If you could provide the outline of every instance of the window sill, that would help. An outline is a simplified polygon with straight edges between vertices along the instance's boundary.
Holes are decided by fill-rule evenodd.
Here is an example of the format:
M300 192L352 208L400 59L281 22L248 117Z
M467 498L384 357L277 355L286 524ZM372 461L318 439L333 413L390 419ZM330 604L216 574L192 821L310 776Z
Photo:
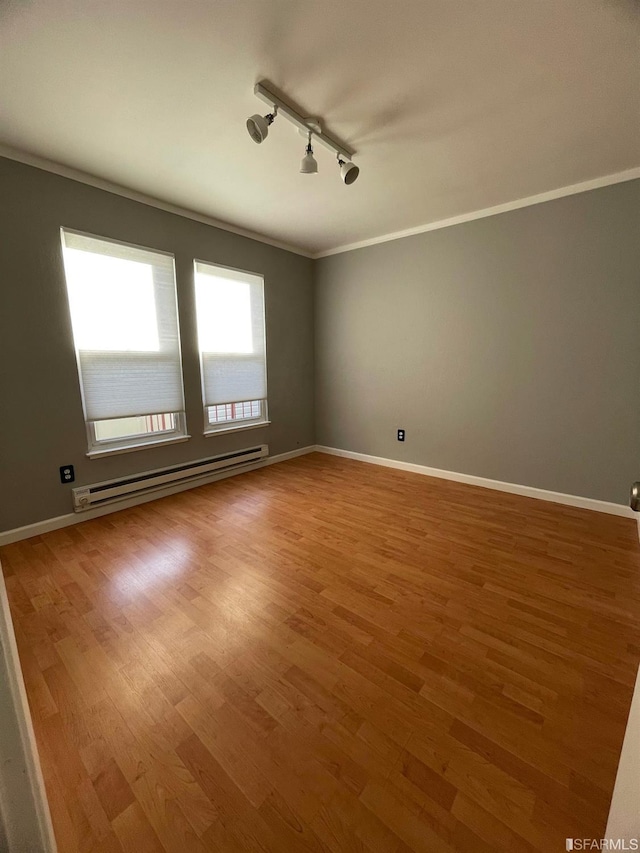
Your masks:
M135 443L121 446L101 449L97 449L87 452L86 456L92 459L113 455L122 454L171 444L184 442L190 439L191 435L181 435L159 440Z
M271 420L266 420L258 423L244 424L239 424L219 429L215 429L205 430L204 435L206 437L240 431L260 428L271 425Z

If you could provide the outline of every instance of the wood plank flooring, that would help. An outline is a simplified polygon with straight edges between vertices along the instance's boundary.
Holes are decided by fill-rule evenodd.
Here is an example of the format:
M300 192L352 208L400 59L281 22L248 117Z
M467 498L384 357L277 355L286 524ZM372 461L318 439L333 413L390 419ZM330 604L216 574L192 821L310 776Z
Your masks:
M60 853L201 853L207 851L407 853L411 851L561 851L566 837L599 837L603 834L640 653L640 556L635 522L322 455L313 454L5 547L0 551Z

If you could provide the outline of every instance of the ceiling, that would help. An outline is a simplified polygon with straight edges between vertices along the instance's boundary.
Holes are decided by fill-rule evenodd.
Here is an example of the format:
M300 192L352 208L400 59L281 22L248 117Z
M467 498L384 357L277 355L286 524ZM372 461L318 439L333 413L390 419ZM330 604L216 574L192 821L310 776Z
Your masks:
M640 26L636 3L607 0L364 0L72 0L4 0L0 5L0 143L75 169L314 254L640 166ZM292 125L280 118L260 147L251 141L244 127L248 115L267 110L253 94L253 84L264 77L356 150L361 177L351 186L342 185L332 153L317 145L318 175L298 174L305 142Z

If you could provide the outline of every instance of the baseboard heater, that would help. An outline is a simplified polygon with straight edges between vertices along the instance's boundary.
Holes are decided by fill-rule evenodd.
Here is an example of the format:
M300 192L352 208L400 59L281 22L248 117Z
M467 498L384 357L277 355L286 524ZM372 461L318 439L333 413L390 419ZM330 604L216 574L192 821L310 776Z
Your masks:
M239 468L267 457L269 453L268 444L244 449L182 465L160 469L125 478L72 489L74 511L79 512L127 498L133 495L150 492L164 488L173 483L195 481L217 471Z

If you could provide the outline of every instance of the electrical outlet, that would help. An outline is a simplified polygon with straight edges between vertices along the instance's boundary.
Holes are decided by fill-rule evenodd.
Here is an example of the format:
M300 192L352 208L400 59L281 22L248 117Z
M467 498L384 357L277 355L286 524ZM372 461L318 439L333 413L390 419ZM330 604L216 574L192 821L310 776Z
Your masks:
M60 467L60 480L62 484L71 483L75 481L74 465L66 465Z
M397 432L397 440L403 442L405 441L405 430L403 429L398 429Z

